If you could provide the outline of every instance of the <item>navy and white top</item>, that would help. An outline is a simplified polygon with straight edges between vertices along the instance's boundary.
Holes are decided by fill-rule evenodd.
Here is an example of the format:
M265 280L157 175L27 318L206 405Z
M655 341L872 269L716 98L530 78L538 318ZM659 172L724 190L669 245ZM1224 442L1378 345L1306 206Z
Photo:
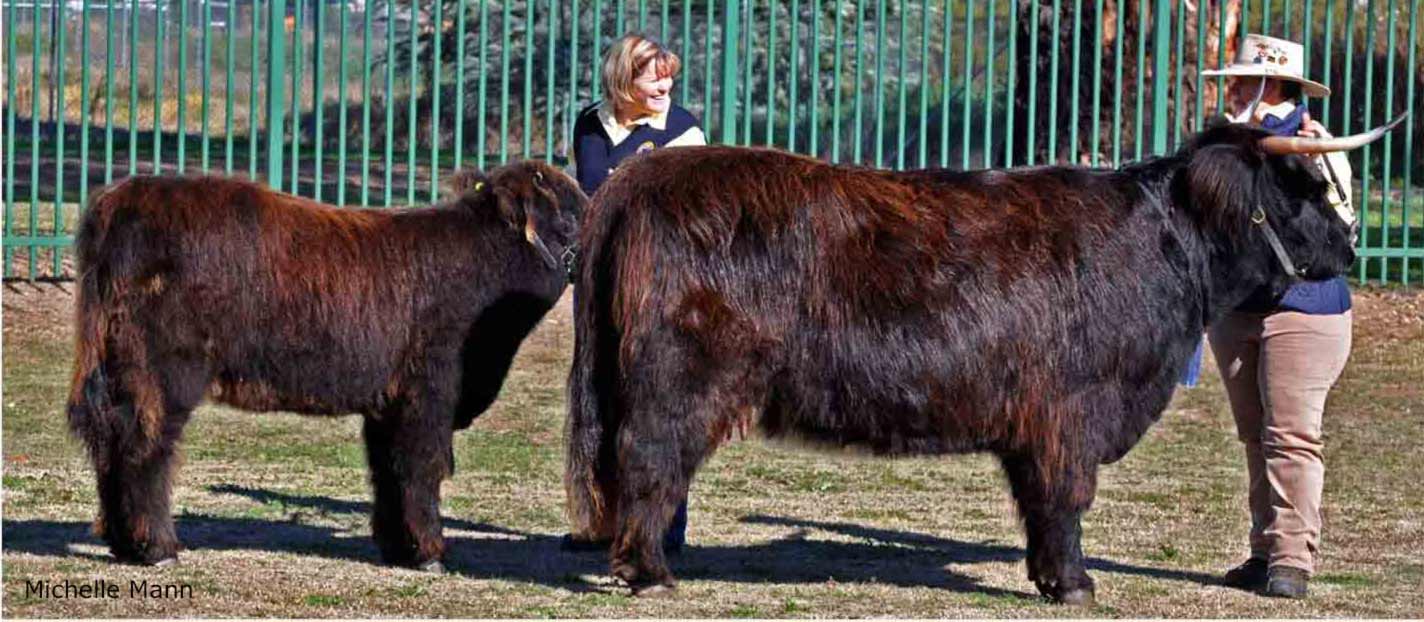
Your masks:
M618 123L613 113L613 106L605 100L589 106L580 112L575 125L573 139L575 168L574 175L584 192L591 196L623 159L636 154L665 147L706 145L706 140L695 116L674 103L666 113L636 119L631 130Z

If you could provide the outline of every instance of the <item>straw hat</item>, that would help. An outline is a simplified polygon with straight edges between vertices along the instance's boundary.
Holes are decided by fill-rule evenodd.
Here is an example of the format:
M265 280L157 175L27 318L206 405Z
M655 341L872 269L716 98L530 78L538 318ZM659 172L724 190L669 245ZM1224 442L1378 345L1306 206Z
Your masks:
M1221 69L1202 71L1201 76L1261 76L1300 83L1304 95L1311 97L1327 97L1331 91L1326 85L1304 78L1305 57L1302 45L1291 41L1258 34L1247 34L1238 49L1232 64Z

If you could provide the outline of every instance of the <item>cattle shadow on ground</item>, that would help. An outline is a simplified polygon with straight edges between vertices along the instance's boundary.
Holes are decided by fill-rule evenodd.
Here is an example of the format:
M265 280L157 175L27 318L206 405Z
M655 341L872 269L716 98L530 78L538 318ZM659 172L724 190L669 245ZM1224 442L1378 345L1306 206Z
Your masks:
M870 528L857 525L758 515L742 518L743 522L797 528L784 538L747 544L701 546L691 542L684 553L670 557L671 569L680 578L747 583L810 584L829 582L939 588L957 592L1037 599L1026 579L1022 583L1030 591L995 589L948 567L957 564L1022 561L1022 547L968 542L918 533ZM378 551L368 535L340 527L304 523L305 517L323 514L368 514L370 503L233 486L215 486L209 492L240 495L262 503L280 503L299 510L288 520L224 517L187 513L175 517L178 534L189 550L278 552L371 564L379 563ZM499 579L532 583L575 592L622 591L608 580L590 581L585 577L606 577L609 565L603 552L571 553L560 549L560 535L526 532L489 524L445 517L447 549L445 560L449 572L472 579ZM102 545L86 521L4 520L3 527L4 552L60 557L110 558L74 550L74 544ZM1134 566L1092 558L1087 567L1101 571L1207 584L1214 579L1204 574ZM833 541L807 538L815 530L849 536L856 541Z

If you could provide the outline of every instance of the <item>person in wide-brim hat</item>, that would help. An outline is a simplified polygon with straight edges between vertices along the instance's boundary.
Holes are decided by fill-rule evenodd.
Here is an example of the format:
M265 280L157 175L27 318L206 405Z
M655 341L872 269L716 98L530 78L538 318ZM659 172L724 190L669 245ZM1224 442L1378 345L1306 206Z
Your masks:
M1283 293L1261 290L1210 328L1208 335L1246 454L1251 522L1249 559L1226 573L1222 583L1272 596L1303 598L1319 552L1324 472L1322 422L1327 394L1345 367L1351 345L1352 319L1350 293L1343 276L1323 281L1300 281ZM1326 97L1331 89L1304 76L1304 47L1294 42L1256 34L1246 35L1231 66L1202 72L1202 76L1231 76L1225 99L1234 121L1258 127L1276 136L1311 140L1332 138L1328 131L1310 115L1301 96ZM1312 157L1326 183L1327 201L1348 224L1355 219L1350 204L1350 168L1343 152Z
M1299 84L1302 94L1309 97L1327 97L1331 92L1328 86L1305 77L1305 57L1303 45L1294 42L1259 34L1247 34L1238 49L1232 63L1220 69L1201 71L1203 77L1227 76L1269 78Z

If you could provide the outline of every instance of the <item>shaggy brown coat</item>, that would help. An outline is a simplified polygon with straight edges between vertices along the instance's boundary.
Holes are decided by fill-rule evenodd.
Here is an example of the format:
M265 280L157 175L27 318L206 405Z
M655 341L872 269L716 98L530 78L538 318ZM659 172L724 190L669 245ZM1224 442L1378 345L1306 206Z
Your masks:
M768 437L787 436L894 455L988 451L1000 456L1026 524L1029 577L1052 598L1080 602L1092 598L1093 583L1083 570L1079 520L1095 496L1097 467L1121 458L1161 414L1205 327L1259 285L1285 286L1287 278L1251 215L1259 206L1307 278L1338 275L1354 260L1347 229L1324 203L1320 175L1300 156L1269 156L1259 148L1260 130L1220 126L1195 137L1178 154L1115 170L1049 167L1002 171L879 171L835 166L774 150L723 148L664 150L628 162L594 195L581 237L584 261L575 292L577 341L569 388L567 488L571 515L580 538L612 538L613 573L640 590L672 587L661 544L663 530L699 466L735 424L750 417Z
M455 199L433 208L401 210L340 210L239 179L135 177L120 182L93 197L78 234L77 346L68 414L71 428L87 445L97 477L100 507L96 528L120 560L159 564L175 558L179 545L169 511L172 460L189 414L204 397L242 409L328 415L361 413L375 497L373 531L386 562L418 566L437 563L443 551L438 508L439 482L452 472L451 431L467 426L493 402L519 344L565 289L565 272L552 258L570 246L586 198L572 179L545 164L530 162L458 177Z

